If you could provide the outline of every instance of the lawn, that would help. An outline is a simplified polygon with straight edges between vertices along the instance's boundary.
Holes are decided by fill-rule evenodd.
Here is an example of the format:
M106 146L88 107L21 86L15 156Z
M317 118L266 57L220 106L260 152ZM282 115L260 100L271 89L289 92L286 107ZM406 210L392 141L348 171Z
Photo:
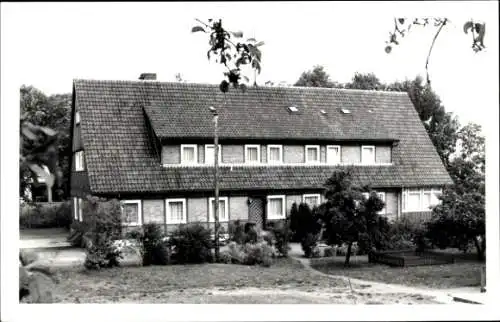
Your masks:
M57 274L60 281L53 289L55 302L70 303L115 303L119 302L134 303L200 303L277 304L282 303L313 304L328 303L351 304L383 304L392 303L413 304L436 303L431 296L422 296L418 294L394 293L373 294L369 292L355 293L341 280L324 276L319 276L292 259L281 259L271 267L249 266L224 264L176 265L140 267L125 267L89 272L82 270L59 270Z
M330 259L326 259L312 260L311 265L317 270L330 275L341 275L370 281L383 282L393 284L399 284L424 288L440 289L476 286L480 287L480 271L484 263L471 260L469 261L460 261L454 264L436 265L420 266L400 268L379 264L374 264L368 263L366 256L358 256L357 261L354 261L351 268L343 269L344 257L338 257Z

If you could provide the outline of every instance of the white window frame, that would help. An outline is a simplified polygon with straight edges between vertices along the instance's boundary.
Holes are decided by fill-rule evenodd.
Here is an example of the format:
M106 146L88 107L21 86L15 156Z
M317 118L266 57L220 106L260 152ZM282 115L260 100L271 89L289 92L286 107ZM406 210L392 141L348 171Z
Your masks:
M75 166L75 171L79 172L80 171L84 171L84 150L81 150L74 152Z
M125 226L138 226L142 225L142 201L140 200L123 200L121 201L122 207L121 211L123 216L123 205L128 204L137 204L138 206L138 221L134 223L126 223L122 221L121 222L122 225Z
M308 164L316 164L320 163L321 156L320 155L320 146L318 145L306 145L305 148L305 163ZM313 161L308 159L308 149L316 149L317 153L317 160Z
M79 111L76 111L75 114L75 125L79 125L80 123L80 115Z
M321 195L319 194L303 194L302 198L302 202L305 203L306 203L306 198L310 198L315 197L318 199L318 202L316 206L319 206L321 203ZM315 205L310 205L311 207Z
M198 162L198 148L197 144L181 144L180 150L181 154L181 164L197 164ZM185 148L193 148L194 150L194 159L193 161L189 161L185 160L184 156L184 152L183 154Z
M214 148L216 146L213 144L205 144L204 153L205 151L205 164L214 165L215 161L213 162L210 162L210 163L207 161L208 149L212 147ZM219 164L222 163L222 147L219 143L218 145L218 162ZM214 152L214 156L215 157L215 154ZM214 158L214 160L216 159Z
M403 203L402 212L406 213L409 212L427 212L432 211L431 208L437 205L440 204L440 200L435 204L432 203L433 195L436 193L442 193L442 188L404 188L403 191ZM420 196L420 201L418 209L408 209L408 199L410 193L417 193L417 190ZM429 208L424 208L423 197L425 193L430 193L431 195L430 205Z
M268 196L267 197L267 202L266 209L267 219L270 220L282 219L286 219L286 206L285 201L286 203L285 196L286 195L270 195ZM282 214L279 216L270 216L269 209L268 204L269 206L269 201L274 199L281 199L282 201Z
M271 164L282 164L283 162L283 146L281 145L267 145L267 162ZM279 149L279 160L270 160L270 153L271 149L274 149L277 148Z
M246 144L244 148L245 149L244 153L245 161L246 164L257 164L261 163L261 149L260 145L256 144ZM250 148L257 148L257 161L249 161L248 158L248 149Z
M78 219L81 223L83 220L83 199L81 198L77 198L78 212Z
M361 163L364 164L370 164L368 165L376 164L376 157L375 152L376 154L375 146L373 145L362 145L361 148ZM371 161L369 163L368 160L365 160L363 151L366 149L372 149L373 153L373 160L369 160Z
M167 224L183 224L187 223L187 214L186 199L184 198L175 198L173 199L165 199L165 210L166 208L165 215L166 215L165 222ZM183 220L170 220L171 216L169 205L171 203L179 203L177 202L182 202Z
M326 148L326 162L329 164L340 164L341 162L341 146L339 145L327 145ZM328 149L335 149L335 147L338 151L338 155L337 153L338 160L330 160L328 151L330 150Z
M219 197L219 202L222 201L223 201L225 205L225 209L226 219L225 217L222 221L220 217L219 218L219 222L228 222L229 220L229 206L228 197ZM210 197L208 206L209 208L209 222L211 223L215 222L214 213L212 205L212 203L215 203L215 197Z
M74 220L79 220L78 210L79 208L78 202L79 202L77 197L73 197L73 203L74 207L73 216Z

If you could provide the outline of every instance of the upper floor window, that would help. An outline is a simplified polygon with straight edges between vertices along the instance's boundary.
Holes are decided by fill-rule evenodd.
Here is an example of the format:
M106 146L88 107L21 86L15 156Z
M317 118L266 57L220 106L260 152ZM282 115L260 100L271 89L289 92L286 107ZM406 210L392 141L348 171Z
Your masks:
M283 158L282 145L268 145L267 147L268 163L281 163L283 162Z
M195 144L183 144L185 145L181 145L181 163L184 164L196 164L197 162L197 145Z
M245 162L248 163L260 163L260 145L245 145Z
M306 145L305 148L305 159L306 163L319 163L320 161L320 149L319 145Z
M228 197L219 197L218 217L220 222L226 222L229 220L228 207ZM211 197L213 198L209 198L209 222L214 222L215 220L214 214L215 212L215 198Z
M341 160L341 150L339 145L328 145L327 148L327 163L330 164L340 164Z
M361 160L362 164L374 164L375 162L375 146L362 146L361 155Z
M74 153L75 163L75 171L83 171L84 169L84 151L82 150Z
M303 197L303 202L307 204L311 207L319 206L320 204L320 194L304 194Z
M186 203L185 199L166 199L166 224L179 224L186 223Z
M215 145L213 144L209 144L205 145L205 164L209 164L214 165L215 161ZM222 149L221 145L218 145L218 162L219 164L222 163Z
M75 114L75 123L77 126L80 122L80 114L77 110Z

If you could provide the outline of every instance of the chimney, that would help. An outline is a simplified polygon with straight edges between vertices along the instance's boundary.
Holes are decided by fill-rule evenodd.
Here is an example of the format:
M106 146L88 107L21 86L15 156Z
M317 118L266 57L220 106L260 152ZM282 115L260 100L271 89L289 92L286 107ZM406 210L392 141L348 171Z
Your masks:
M156 73L142 73L139 78L141 80L156 80Z

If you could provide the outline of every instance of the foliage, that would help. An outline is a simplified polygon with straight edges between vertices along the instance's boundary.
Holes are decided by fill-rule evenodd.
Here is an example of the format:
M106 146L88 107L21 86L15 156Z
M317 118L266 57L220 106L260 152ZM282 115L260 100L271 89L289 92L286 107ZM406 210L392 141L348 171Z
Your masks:
M303 238L301 242L301 246L305 256L306 257L308 258L313 257L313 252L315 248L317 248L318 241L319 239L319 234L307 233L307 235Z
M324 257L332 257L336 256L337 252L337 251L336 247L328 246L330 247L325 248L324 251Z
M250 243L242 244L238 244L235 242L230 242L228 246L229 248L228 254L231 258L231 262L236 264L249 265L259 265L267 267L272 265L273 259L276 255L276 250L265 242L263 241L254 244Z
M341 85L336 82L331 81L329 76L324 69L324 66L317 65L313 67L313 69L302 73L300 77L294 85L294 86L309 87L324 87L329 88L340 87Z
M83 203L84 220L88 223L85 227L89 229L89 232L83 234L90 237L86 247L86 257L84 265L88 270L114 267L119 265L119 259L122 258L121 250L115 245L115 241L121 238L121 207L119 201L115 200L108 200L92 196L88 196Z
M376 247L382 238L382 233L379 228L383 225L383 218L377 213L384 208L384 204L375 193L371 193L368 199L364 198L362 193L369 190L367 186L363 188L352 183L352 178L350 170L336 170L325 184L326 190L325 196L327 201L320 206L318 211L325 225L324 237L329 245L340 245L345 242L348 246L345 263L348 267L352 248L352 244L362 239L369 242L369 247Z
M43 203L25 203L20 206L20 228L53 228L58 227L69 228L72 221L71 202L62 202L60 203L49 204Z
M240 220L234 220L236 221L231 221L228 226L230 241L234 241L240 244L244 243L246 236L245 232L244 231L244 224L242 224Z
M46 179L50 181L55 180L56 186L54 200L61 200L69 197L69 174L71 159L70 125L71 121L71 94L58 94L47 96L42 92L32 86L22 85L20 91L21 131L20 196L26 199L26 188L30 187L32 181L37 181L37 175L46 176L45 171L35 170L32 165L38 165L41 169L44 164L55 177Z
M220 253L219 262L220 263L227 264L231 264L232 262L232 257L229 251L224 251Z
M321 229L321 224L319 224L318 219L319 219L316 211L312 211L308 204L302 203L297 207L296 202L292 206L290 214L290 227L293 227L292 232L292 240L295 242L300 242L306 237L308 233L318 234Z
M91 233L92 235L90 223L87 221L78 222L80 221L73 221L70 228L70 234L67 240L73 247L77 247L86 248L88 243L91 239Z
M200 224L196 223L195 224L181 225L171 236L169 242L174 249L176 259L180 263L203 263L211 260L212 255L211 251L212 243L210 231Z
M374 90L379 90L383 89L384 86L375 74L371 73L369 73L365 74L356 72L351 82L346 84L345 88L353 89Z
M387 44L385 48L386 53L391 53L393 45L398 45L401 38L405 37L405 35L409 33L412 26L427 26L433 24L437 29L429 49L425 66L427 73L427 84L431 85L428 70L428 65L434 44L442 29L450 22L448 18L441 18L438 17L434 18L416 18L412 20L404 18L394 18L394 31L389 33L390 35L389 40L385 42ZM485 23L475 22L471 20L465 22L463 26L463 30L466 35L471 30L472 40L472 49L476 53L484 49Z
M484 258L486 245L485 226L485 172L484 138L480 134L480 125L470 124L461 129L458 134L458 143L461 151L449 162L448 171L454 182L452 186L446 188L440 198L442 202L433 209L433 217L428 226L429 231L427 236L440 248L452 246L464 249L470 242L475 244L479 259Z
M242 77L247 83L249 78L241 74L241 69L242 65L250 65L256 72L260 73L261 69L261 62L262 54L259 48L265 42L257 42L254 38L250 38L245 42L238 42L235 44L231 39L231 37L242 39L243 32L232 32L223 28L222 24L222 20L217 21L210 18L206 24L198 19L196 20L204 26L197 25L192 28L192 32L204 32L209 34L209 44L210 48L207 53L208 60L215 56L215 61L225 66L227 70L224 74L226 78L220 84L220 88L221 92L226 93L231 85L235 88L241 88L244 92L246 85L240 83ZM256 86L256 79L254 83Z
M30 253L20 250L19 255L19 301L27 300L32 303L50 303L53 301L52 294L52 283L58 283L58 281L53 271L48 267L40 263L35 253ZM51 283L47 284L49 280Z
M274 245L279 256L286 257L288 256L288 252L290 248L289 246L290 230L290 224L288 220L282 221L270 223L268 228L273 238L272 239L274 243L267 243L271 245Z
M171 255L171 251L164 234L161 225L151 223L143 224L141 231L134 231L129 233L128 237L135 239L139 244L142 261L143 266L156 265L166 265L170 263Z

